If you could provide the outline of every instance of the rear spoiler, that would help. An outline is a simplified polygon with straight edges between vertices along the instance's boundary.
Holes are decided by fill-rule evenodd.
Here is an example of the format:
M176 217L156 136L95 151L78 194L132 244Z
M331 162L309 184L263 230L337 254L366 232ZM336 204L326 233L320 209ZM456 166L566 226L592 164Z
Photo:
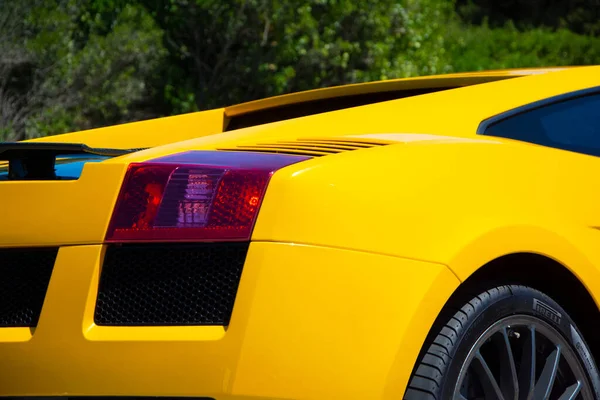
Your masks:
M25 142L17 142L13 143L0 143L0 161L8 161L8 180L52 180L57 179L55 172L55 168L57 157L72 156L84 156L115 157L140 151L145 149L123 149L91 148L84 144L74 143Z

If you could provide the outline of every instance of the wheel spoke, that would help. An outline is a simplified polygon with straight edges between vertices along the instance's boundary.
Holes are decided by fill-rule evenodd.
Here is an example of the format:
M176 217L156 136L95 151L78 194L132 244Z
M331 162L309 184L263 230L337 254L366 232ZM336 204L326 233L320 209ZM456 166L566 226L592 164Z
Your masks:
M504 400L504 397L501 392L497 382L490 369L488 365L479 351L478 351L472 363L473 370L477 375L484 391L486 400Z
M453 394L447 397L452 400L467 400L473 398L492 400L595 400L594 391L589 383L584 366L569 342L551 325L532 315L510 315L499 320L487 328L471 346L454 383Z
M553 387L557 372L561 353L560 346L556 346L558 347L547 357L540 377L534 388L534 400L547 400L549 397Z
M567 388L564 393L563 393L559 399L560 400L574 400L577 396L579 393L581 389L581 382L578 381L577 383Z
M536 351L535 330L535 326L529 326L529 335L524 343L518 380L519 384L519 400L529 400L533 398L533 393L535 381L536 365Z
M507 328L505 327L501 330L501 335L495 335L494 337L500 353L500 372L499 383L501 391L505 399L518 400L519 386L518 382L516 366L510 342Z

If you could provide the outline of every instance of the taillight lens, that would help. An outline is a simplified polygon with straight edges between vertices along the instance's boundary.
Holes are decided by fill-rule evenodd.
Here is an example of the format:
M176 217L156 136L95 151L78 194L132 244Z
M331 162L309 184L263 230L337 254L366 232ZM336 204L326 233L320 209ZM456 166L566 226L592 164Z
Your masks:
M268 183L273 172L285 166L308 159L308 157L273 154L238 152L218 152L194 151L130 165L125 178L106 237L106 242L177 241L204 241L249 240L256 217Z

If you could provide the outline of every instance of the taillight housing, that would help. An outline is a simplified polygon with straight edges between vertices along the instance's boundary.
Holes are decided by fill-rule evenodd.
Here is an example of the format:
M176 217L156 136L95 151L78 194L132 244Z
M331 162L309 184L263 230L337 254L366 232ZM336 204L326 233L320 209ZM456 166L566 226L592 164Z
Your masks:
M192 242L201 241L243 241L249 239L270 178L275 171L285 166L305 160L310 157L264 153L203 151L191 151L140 163L131 164L128 169L113 214L106 237L106 242L138 242L159 241L163 242L178 241Z

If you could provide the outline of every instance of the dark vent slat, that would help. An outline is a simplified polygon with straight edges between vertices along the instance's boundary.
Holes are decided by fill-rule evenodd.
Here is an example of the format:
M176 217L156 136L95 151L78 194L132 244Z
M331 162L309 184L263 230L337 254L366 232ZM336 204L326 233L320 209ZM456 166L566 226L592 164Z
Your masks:
M355 149L369 148L374 147L374 145L361 142L342 141L324 140L320 141L304 139L298 139L297 143L301 144L305 142L318 144L335 145L339 145L344 146L351 147Z
M319 138L315 139L304 138L293 141L281 141L270 143L260 143L249 145L240 145L230 148L223 148L217 149L223 151L245 151L271 153L290 154L314 156L324 156L349 151L361 150L378 146L382 146L390 143L384 142L364 141L355 139L347 140L342 138L324 139Z
M338 153L342 151L347 151L344 149L321 148L308 144L284 145L286 144L259 144L255 146L250 146L240 145L239 147L240 149L251 148L278 149L288 150L315 151L324 153L333 154Z
M0 327L33 327L37 326L52 272L58 251L57 248L28 248L24 249L0 249Z
M294 155L299 155L318 156L322 156L330 154L332 153L313 151L292 150L276 149L268 149L256 147L249 147L247 148L219 148L218 151L243 151L265 153L285 154Z
M326 141L327 143L334 144L343 144L354 145L369 148L373 147L387 145L391 143L383 140L382 141L364 140L353 140L341 138L337 139L336 137L331 139L322 139L322 141ZM311 142L315 141L312 139L301 138L297 140L300 144L306 141Z
M231 315L249 243L202 243L198 244L130 245L112 246L107 249L101 275L95 313L95 323L99 325L120 326L165 326L188 325L228 325Z
M300 143L298 142L278 142L278 145L292 146L296 147L300 146L304 148L305 147L315 148L324 150L331 149L345 151L357 150L363 148L367 148L364 146L359 146L349 145L338 143L324 143L309 141L304 141Z

